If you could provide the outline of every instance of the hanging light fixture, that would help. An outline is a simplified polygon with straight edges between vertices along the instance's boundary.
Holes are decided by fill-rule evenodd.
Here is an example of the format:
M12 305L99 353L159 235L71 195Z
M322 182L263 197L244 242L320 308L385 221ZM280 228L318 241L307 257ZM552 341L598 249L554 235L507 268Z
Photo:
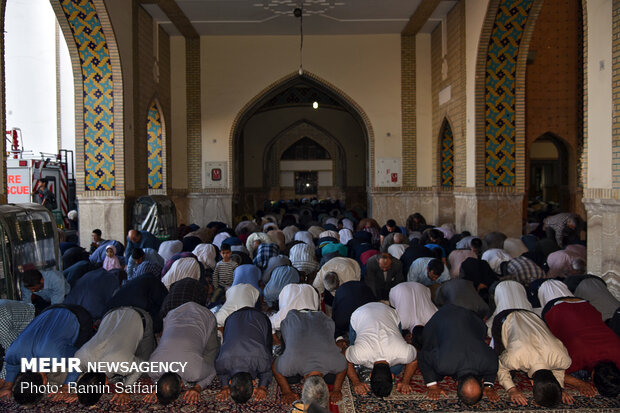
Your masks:
M301 77L303 74L303 0L299 8L295 8L294 11L294 15L295 17L300 19L300 63L298 72Z

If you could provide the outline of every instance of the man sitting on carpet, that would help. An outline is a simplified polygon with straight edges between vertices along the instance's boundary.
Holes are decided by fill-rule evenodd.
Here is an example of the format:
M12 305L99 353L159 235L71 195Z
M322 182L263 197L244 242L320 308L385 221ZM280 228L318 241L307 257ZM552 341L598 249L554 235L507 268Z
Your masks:
M245 403L253 396L256 401L265 400L268 386L272 378L272 335L271 324L268 317L260 311L250 307L245 307L235 312L228 317L224 326L223 341L215 366L222 388L217 397L219 401L227 400L229 396L238 403ZM259 381L258 387L253 390L253 381L257 377Z
M347 361L334 341L334 334L335 326L333 321L320 311L308 311L290 310L280 325L283 340L285 344L284 353L273 362L273 374L282 392L282 404L289 405L300 397L291 391L290 385L312 376L318 375L323 377L328 384L333 384L333 388L330 394L330 400L335 403L341 400L342 396L341 389L347 370Z
M406 394L411 392L410 381L417 367L416 352L415 348L404 341L401 331L400 321L396 310L382 303L368 303L357 309L351 316L351 329L349 334L350 346L345 353L348 363L347 374L357 394L366 394L369 390L367 384L360 381L355 371L354 364L362 365L373 370L370 378L372 392L379 397L388 397L392 390L393 380L393 374L400 374L404 365L403 381L397 385L397 390Z
M446 304L440 308L426 324L422 332L422 346L419 350L418 359L419 367L427 387L427 397L432 400L438 400L445 392L439 388L438 383L445 376L451 376L455 378L458 384L457 392L459 399L469 406L478 402L484 394L493 402L497 402L499 398L493 387L497 375L498 363L497 357L485 341L487 328L483 321L473 311L451 304Z

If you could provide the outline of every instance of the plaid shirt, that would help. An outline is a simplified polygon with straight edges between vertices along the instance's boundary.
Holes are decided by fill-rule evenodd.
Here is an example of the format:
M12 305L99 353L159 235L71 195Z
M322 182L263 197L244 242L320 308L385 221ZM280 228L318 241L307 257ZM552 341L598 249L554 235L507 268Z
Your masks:
M280 252L278 245L274 243L270 243L266 244L260 244L257 250L257 252L253 262L256 266L263 270L267 267L269 260L272 257L278 256Z
M526 257L522 256L510 260L507 265L507 276L501 278L503 280L514 280L526 286L536 279L545 278L547 277L543 269L538 266L535 262Z
M319 265L315 257L315 248L312 246L304 243L295 245L290 249L289 256L292 266L306 274L311 274L319 269Z
M34 306L30 304L18 301L8 300L3 300L0 300L0 346L6 351L17 337L30 323L34 319L35 310ZM5 366L3 366L0 378L4 379L6 374Z
M579 215L571 213L565 212L567 213L561 213L545 218L543 222L545 228L550 228L554 230L555 234L556 241L559 247L563 249L563 238L567 229L567 224L568 220L572 218L576 220L579 226L580 220Z
M192 278L184 278L174 283L171 287L170 291L164 300L161 306L160 315L163 318L172 310L188 302L194 302L204 306L207 300L207 295L205 287L199 281Z
M135 268L134 273L132 278L148 274L152 274L153 276L157 276L161 274L162 268L161 266L155 263L147 261L144 261Z

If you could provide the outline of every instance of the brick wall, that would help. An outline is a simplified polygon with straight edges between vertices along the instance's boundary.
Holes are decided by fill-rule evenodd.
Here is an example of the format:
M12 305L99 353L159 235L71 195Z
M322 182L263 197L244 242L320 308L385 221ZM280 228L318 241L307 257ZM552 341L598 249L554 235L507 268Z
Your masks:
M440 186L440 142L439 137L444 118L449 121L454 137L455 187L464 187L466 183L466 169L465 130L466 114L465 77L465 2L459 2L449 13L446 20L447 26L447 77L443 80L442 69L442 28L440 23L434 30L431 37L432 92L433 100L433 129L432 142L425 142L433 147L433 186ZM449 86L451 90L451 99L447 102L440 106L438 96L440 91Z
M200 56L200 38L186 38L186 83L187 113L187 145L188 189L192 192L197 192L201 190L202 186L202 179L201 175L202 171L201 158L202 145L201 140L201 106L200 93L201 89Z
M402 186L406 189L416 186L416 98L415 73L415 36L409 35L401 35L401 96L402 118L402 171L403 177Z
M560 138L568 146L569 156L569 190L571 194L570 209L581 211L582 207L577 192L578 175L581 147L583 141L582 100L582 40L580 0L545 0L538 16L529 47L530 58L527 65L526 80L526 136L525 159L529 161L529 147L537 138L548 132ZM529 186L529 162L525 163L526 190Z

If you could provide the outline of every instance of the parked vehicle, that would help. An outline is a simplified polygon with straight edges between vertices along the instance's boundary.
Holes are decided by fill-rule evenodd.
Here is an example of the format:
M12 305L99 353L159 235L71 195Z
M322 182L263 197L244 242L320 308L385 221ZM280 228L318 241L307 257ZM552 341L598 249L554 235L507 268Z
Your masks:
M34 203L10 204L0 205L0 298L20 300L19 278L21 273L30 269L47 270L62 270L59 246L59 237L53 214L46 207Z

